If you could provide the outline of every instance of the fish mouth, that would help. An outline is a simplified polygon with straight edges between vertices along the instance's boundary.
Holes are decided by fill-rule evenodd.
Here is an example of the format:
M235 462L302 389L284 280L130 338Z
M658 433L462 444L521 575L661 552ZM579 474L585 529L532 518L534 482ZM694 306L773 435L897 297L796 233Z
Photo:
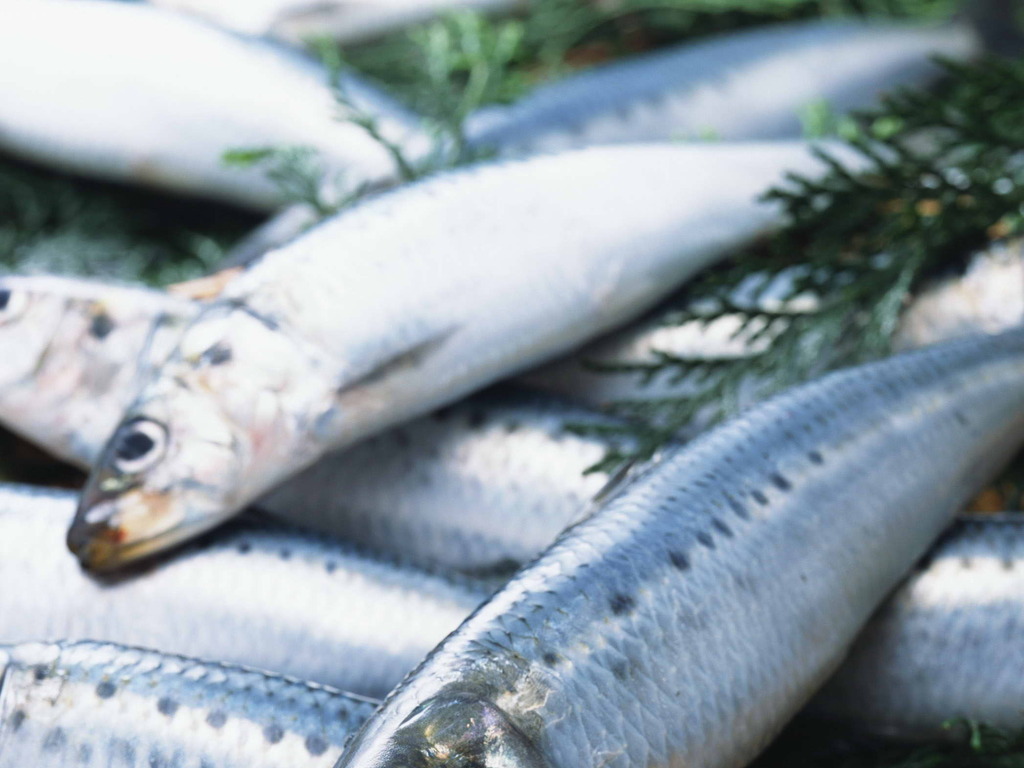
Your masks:
M109 573L144 560L163 554L168 550L181 545L220 523L220 519L176 525L169 529L140 538L129 539L124 529L101 522L91 523L81 519L79 514L68 530L66 541L68 548L76 557L84 569L97 574Z

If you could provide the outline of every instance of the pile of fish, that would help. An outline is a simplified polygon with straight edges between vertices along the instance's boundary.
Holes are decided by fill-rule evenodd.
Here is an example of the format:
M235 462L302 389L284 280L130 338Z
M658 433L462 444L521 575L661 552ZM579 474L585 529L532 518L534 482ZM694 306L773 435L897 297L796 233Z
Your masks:
M61 170L231 202L273 214L229 269L174 292L37 273L0 278L0 423L90 474L82 493L8 485L0 490L0 766L341 766L363 768L745 765L801 710L895 737L937 737L953 716L1014 728L1024 724L1018 629L1024 630L1024 524L1011 515L953 520L1024 442L1024 288L1020 243L1004 243L975 256L967 273L934 282L905 309L893 358L830 374L760 403L715 429L698 419L654 460L615 475L592 470L608 449L601 432L624 426L602 408L617 399L692 396L699 381L595 372L593 361L644 360L657 350L714 357L753 355L764 341L741 332L738 318L664 327L657 306L691 277L783 223L764 190L826 170L818 147L800 138L799 109L821 99L845 113L898 85L926 85L939 74L932 55L967 61L983 50L982 36L966 21L937 28L815 21L757 29L611 63L538 87L520 101L470 115L466 141L493 159L402 185L393 152L339 111L325 70L282 44L315 30L348 42L436 14L439 0L349 3L9 0L0 23L0 68L23 76L0 79L0 149ZM370 189L358 204L317 224L256 170L224 167L223 152L248 145L312 147L331 171L328 200ZM348 108L371 115L380 135L412 159L431 151L422 121L374 85L344 74ZM828 144L828 154L856 174L860 156ZM464 4L508 12L524 4L498 0ZM712 129L721 141L685 141Z

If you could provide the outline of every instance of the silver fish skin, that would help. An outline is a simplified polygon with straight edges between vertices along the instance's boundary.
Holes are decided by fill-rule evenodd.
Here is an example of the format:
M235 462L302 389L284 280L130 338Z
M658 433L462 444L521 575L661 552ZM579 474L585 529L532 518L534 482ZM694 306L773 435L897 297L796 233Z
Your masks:
M431 20L441 14L461 9L485 12L501 12L525 5L524 0L329 0L312 4L298 0L150 0L151 4L200 16L221 26L248 34L272 36L298 45L312 37L329 37L341 43L359 42L405 27Z
M123 646L85 641L74 643L30 643L0 648L0 768L64 768L73 765L83 768L158 768L162 766L196 768L329 768L340 755L345 740L374 710L376 702L332 689L263 672Z
M0 147L22 156L75 173L209 197L261 210L271 210L283 203L280 189L261 170L227 167L221 157L230 149L306 146L318 150L329 175L342 175L339 188L323 190L328 199L361 185L394 179L396 169L389 153L362 128L338 119L339 110L322 69L298 54L260 40L237 37L190 18L140 4L97 0L6 0L0 30L0 70L19 73L0 82ZM427 147L417 120L375 89L353 77L343 82L353 101L379 118L381 131L414 153Z
M363 557L338 544L276 527L245 525L121 580L97 580L82 571L62 546L64 532L74 510L74 496L65 492L45 493L11 486L0 488L0 576L7 586L0 593L0 642L13 643L35 640L91 639L129 644L269 670L371 696L383 696L487 595L481 587Z
M952 718L964 718L1015 732L1024 725L1024 683L1019 671L1024 667L1024 651L1019 640L1024 629L1024 515L972 516L957 522L917 570L882 607L858 639L841 669L812 701L810 712L839 719L871 732L904 738L939 738L950 733L942 725Z
M573 434L570 425L613 426L620 422L548 396L501 389L480 395L327 456L255 503L262 509L288 521L424 567L491 572L529 559L546 547L609 478L605 472L584 473L603 458L607 443L598 436ZM0 316L0 356L10 362L0 383L0 421L61 458L88 469L150 371L162 364L201 305L149 289L46 276L0 278L0 298L6 297Z
M800 137L802 110L823 100L839 114L873 105L882 92L899 86L924 85L942 73L934 56L964 61L982 53L981 38L965 23L932 28L858 22L813 20L737 32L597 67L537 88L512 105L483 108L468 119L466 133L471 144L513 154L549 151L600 144L695 139L709 134L724 141Z
M642 145L598 148L481 166L441 175L376 197L325 222L282 249L269 253L235 280L191 324L168 361L129 408L86 487L68 543L88 567L105 570L170 546L218 523L324 454L455 400L572 347L637 315L701 268L776 223L779 212L757 196L789 171L813 174L822 167L805 142L706 146Z
M53 276L0 277L0 359L5 360L0 376L0 422L64 460L85 467L97 460L101 447L116 426L118 418L152 368L166 359L198 305L153 289Z
M570 428L575 425L595 427L614 426L619 422L554 399L508 391L487 393L369 439L352 448L329 455L256 502L259 507L286 521L353 542L363 548L433 569L440 568L486 575L506 572L545 549L610 481L607 472L587 472L605 456L609 442L594 434L575 434Z
M430 765L562 767L690 766L729 768L746 764L834 671L871 613L979 486L1009 458L1024 426L1024 329L997 336L966 339L832 374L761 405L662 459L515 576L408 676L352 741L338 765L347 768L420 768Z
M699 382L670 370L647 379L640 373L600 371L595 368L603 364L653 362L660 351L686 358L741 358L765 349L770 340L763 335L752 343L751 331L760 330L754 326L744 331L741 317L727 314L709 323L666 324L665 311L658 311L638 322L593 343L570 356L534 370L516 379L518 385L566 397L600 410L618 401L688 397L700 388ZM1024 321L1024 241L1001 242L973 256L964 274L937 279L925 287L911 301L900 320L893 342L895 350L903 351L976 333L1000 333ZM778 298L787 281L784 275L777 286L772 286L758 301L767 308L806 311L816 304L814 297L800 296L783 305ZM732 298L742 305L755 302L751 288L764 282L757 280L737 286ZM753 381L743 405L753 403L758 387Z

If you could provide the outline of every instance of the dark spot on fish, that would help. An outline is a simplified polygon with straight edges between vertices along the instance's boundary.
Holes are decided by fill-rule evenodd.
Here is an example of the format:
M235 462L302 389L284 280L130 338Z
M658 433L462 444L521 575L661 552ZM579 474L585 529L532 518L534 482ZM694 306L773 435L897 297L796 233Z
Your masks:
M684 553L674 550L668 552L669 561L673 567L681 571L689 570L690 565L689 560Z
M251 543L247 541L244 541L239 543L237 547L237 551L241 554L247 554L251 551L252 547Z
M546 666L553 667L557 665L559 658L555 653L549 652L545 652L542 656L542 660Z
M134 461L146 455L155 445L154 440L143 432L136 430L129 430L122 433L115 447L115 458L124 461Z
M78 762L83 765L87 765L91 762L92 756L92 747L88 744L81 744L78 749L77 758Z
M24 711L19 708L12 713L10 720L12 732L17 732L27 717Z
M280 551L280 556L282 560L288 560L291 558L292 554L291 550L287 548L282 548Z
M482 411L474 409L468 414L468 422L471 428L479 428L483 426L487 423L487 415Z
M322 755L327 749L328 745L322 738L312 735L305 740L305 745L306 749L311 755L316 756Z
M768 505L768 499L764 493L759 490L754 490L751 494L752 496L759 504L764 505Z
M157 748L152 748L148 757L148 768L169 768L170 763Z
M326 561L325 568L326 572L330 574L334 573L337 569L337 563L333 561Z
M349 717L349 713L347 709L343 707L339 709L338 715L339 719L344 721Z
M704 531L698 533L696 537L698 542L702 545L709 549L714 549L715 545L713 540L711 536L706 532L702 532Z
M770 477L772 483L781 491L789 491L792 487L791 483L783 475L774 472Z
M966 415L959 411L955 411L954 415L956 419L960 424L965 425L969 424L969 420Z
M94 315L91 320L89 330L90 334L94 337L101 340L107 337L114 328L114 322L106 312L101 312Z
M34 680L39 681L45 680L48 675L48 668L44 666L36 666L33 671Z
M116 741L117 746L117 750L120 754L123 762L128 765L134 765L136 762L136 749L132 743L126 739L120 739Z
M230 361L233 357L231 347L222 342L217 342L202 353L200 357L201 362L211 366L218 366Z
M731 528L724 522L718 518L714 518L712 522L713 526L725 536L731 538L733 535Z
M108 681L100 683L96 688L96 695L101 698L105 699L110 698L116 693L116 686L112 683Z
M171 717L175 714L179 707L178 702L168 697L162 697L158 700L157 705L158 711L165 716Z
M284 738L284 730L278 724L274 723L267 726L263 729L263 735L266 741L271 744L277 744Z
M811 450L807 455L811 462L815 464L820 465L824 463L824 459L822 455L817 451Z
M9 289L0 289L0 311L6 308L10 300L11 292Z
M207 717L205 722L213 728L218 729L224 726L227 721L227 717L225 713L221 711L212 711Z
M628 671L627 665L623 662L616 662L611 665L611 670L613 674L618 680L623 681L626 679Z
M610 607L613 614L617 616L625 614L632 611L635 607L635 602L632 597L621 593L617 593L610 599Z
M67 738L63 729L59 727L55 727L47 733L42 743L43 750L48 752L57 751L63 748L67 742Z
M726 496L726 501L731 510L739 517L744 520L749 519L750 515L747 509L735 499L730 496Z

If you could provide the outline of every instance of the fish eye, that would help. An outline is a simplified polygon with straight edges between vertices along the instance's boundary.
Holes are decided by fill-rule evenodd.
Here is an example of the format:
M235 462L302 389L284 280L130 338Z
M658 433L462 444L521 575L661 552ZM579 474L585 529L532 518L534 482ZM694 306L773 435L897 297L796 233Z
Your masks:
M114 442L113 449L114 466L117 471L124 474L133 474L145 471L161 459L167 447L167 431L162 425L152 420L139 418L127 423L119 430Z
M14 320L23 313L27 306L28 302L28 297L24 292L13 290L9 288L0 287L0 324Z

